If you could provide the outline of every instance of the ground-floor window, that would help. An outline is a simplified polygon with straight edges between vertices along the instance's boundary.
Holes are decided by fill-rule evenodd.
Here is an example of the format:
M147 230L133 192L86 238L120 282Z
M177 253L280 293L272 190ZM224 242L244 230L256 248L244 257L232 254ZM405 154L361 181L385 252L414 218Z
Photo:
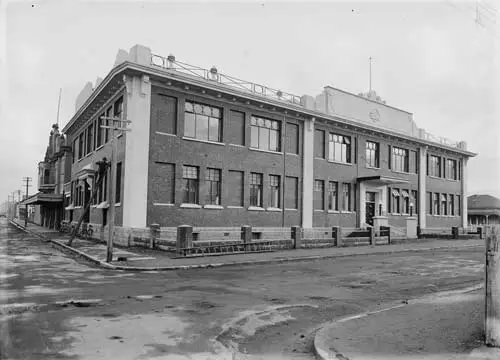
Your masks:
M314 191L313 198L314 206L314 210L324 210L324 181L322 180L315 180L314 183Z
M410 202L410 200L408 192L405 190L401 190L402 199L403 205L403 209L402 209L404 214L409 214L410 210L409 208Z
M441 194L441 215L447 215L447 195L445 194Z
M338 209L338 182L332 181L330 181L329 184L328 192L329 208L327 209L337 211Z
M347 183L343 183L343 211L351 211L351 184Z
M451 215L455 215L454 206L454 196L453 194L449 194L448 197L448 214Z
M199 171L198 167L194 166L183 166L183 203L192 204L199 204L199 199L198 195L199 191Z
M400 208L400 196L399 189L394 188L391 193L392 207L392 213L397 214L399 214L401 209Z
M432 204L433 204L432 210L432 214L435 215L439 215L439 193L433 193L433 200Z
M221 169L214 169L208 168L206 173L207 189L208 192L206 198L206 203L214 205L220 205L221 201L220 202L221 192Z
M270 207L275 208L280 208L280 176L278 175L270 175Z
M250 173L250 206L259 207L263 207L263 179L262 181L263 175L260 173Z

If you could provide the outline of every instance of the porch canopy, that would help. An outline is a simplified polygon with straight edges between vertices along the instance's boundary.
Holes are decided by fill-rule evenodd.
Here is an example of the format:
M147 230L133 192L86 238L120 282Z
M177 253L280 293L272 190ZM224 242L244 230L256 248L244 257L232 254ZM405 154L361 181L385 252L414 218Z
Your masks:
M379 175L377 176L358 177L357 180L359 183L364 182L370 185L377 186L391 185L398 184L405 184L409 183L408 180L399 178L395 178L386 176Z
M51 205L55 204L55 205L64 203L63 202L63 195L59 194L48 194L39 192L18 203L20 205Z

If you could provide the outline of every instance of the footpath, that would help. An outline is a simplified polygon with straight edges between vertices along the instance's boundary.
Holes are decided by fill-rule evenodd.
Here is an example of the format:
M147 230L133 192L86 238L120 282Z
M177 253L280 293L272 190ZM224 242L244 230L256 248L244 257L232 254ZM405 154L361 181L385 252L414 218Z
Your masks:
M71 247L67 245L69 238L68 234L61 234L31 223L25 229L24 222L15 219L10 221L13 225L24 231L51 243L55 247L62 251L104 268L119 270L138 271L153 271L174 270L194 268L208 268L225 266L313 260L348 256L389 254L403 252L422 252L436 250L457 250L467 248L484 248L484 240L473 239L467 240L453 240L433 239L417 240L405 243L386 245L352 247L285 250L271 252L253 253L213 256L182 258L176 258L175 254L162 251L135 247L126 249L115 247L113 251L113 259L111 263L106 263L106 244L91 240L74 239Z
M500 349L484 346L484 290L473 289L467 293L460 291L445 295L436 295L412 301L408 304L403 304L372 313L362 314L337 321L323 327L316 333L314 340L314 349L318 358L324 360L338 359L347 360L464 360L500 360Z

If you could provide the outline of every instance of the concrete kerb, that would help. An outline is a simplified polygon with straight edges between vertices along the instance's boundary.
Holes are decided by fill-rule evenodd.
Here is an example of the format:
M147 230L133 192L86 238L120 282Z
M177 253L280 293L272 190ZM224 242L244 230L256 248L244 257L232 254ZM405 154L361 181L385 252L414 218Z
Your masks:
M37 237L41 238L49 242L62 251L71 255L75 255L79 258L106 269L127 271L136 272L185 270L192 269L219 268L219 267L277 263L306 261L335 258L358 256L389 255L397 253L408 252L424 252L436 250L473 248L478 247L483 247L484 245L443 246L422 248L418 249L398 249L369 253L349 253L339 254L319 255L299 257L292 257L257 260L236 261L224 263L216 263L198 264L151 267L134 267L110 264L64 244L59 241L45 238L43 235L37 234ZM35 233L12 221L9 221L15 226L24 231L34 234Z
M395 302L394 304L397 304L380 309L349 316L323 325L315 334L313 342L313 351L316 357L321 360L329 360L333 359L350 360L348 356L335 350L335 344L327 344L326 340L330 331L334 328L345 322L389 311L410 305L426 302L433 299L467 293L479 290L484 288L484 284L477 285L457 290L445 291L424 296L419 298L399 301L399 304Z

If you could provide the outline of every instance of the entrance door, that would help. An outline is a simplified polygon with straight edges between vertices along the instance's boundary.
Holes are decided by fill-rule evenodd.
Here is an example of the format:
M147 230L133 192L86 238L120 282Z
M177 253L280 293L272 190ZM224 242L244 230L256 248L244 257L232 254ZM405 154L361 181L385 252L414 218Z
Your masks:
M365 222L370 225L373 226L373 218L375 215L375 208L376 204L375 201L376 193L367 191L366 193L365 202L365 211L366 217Z

